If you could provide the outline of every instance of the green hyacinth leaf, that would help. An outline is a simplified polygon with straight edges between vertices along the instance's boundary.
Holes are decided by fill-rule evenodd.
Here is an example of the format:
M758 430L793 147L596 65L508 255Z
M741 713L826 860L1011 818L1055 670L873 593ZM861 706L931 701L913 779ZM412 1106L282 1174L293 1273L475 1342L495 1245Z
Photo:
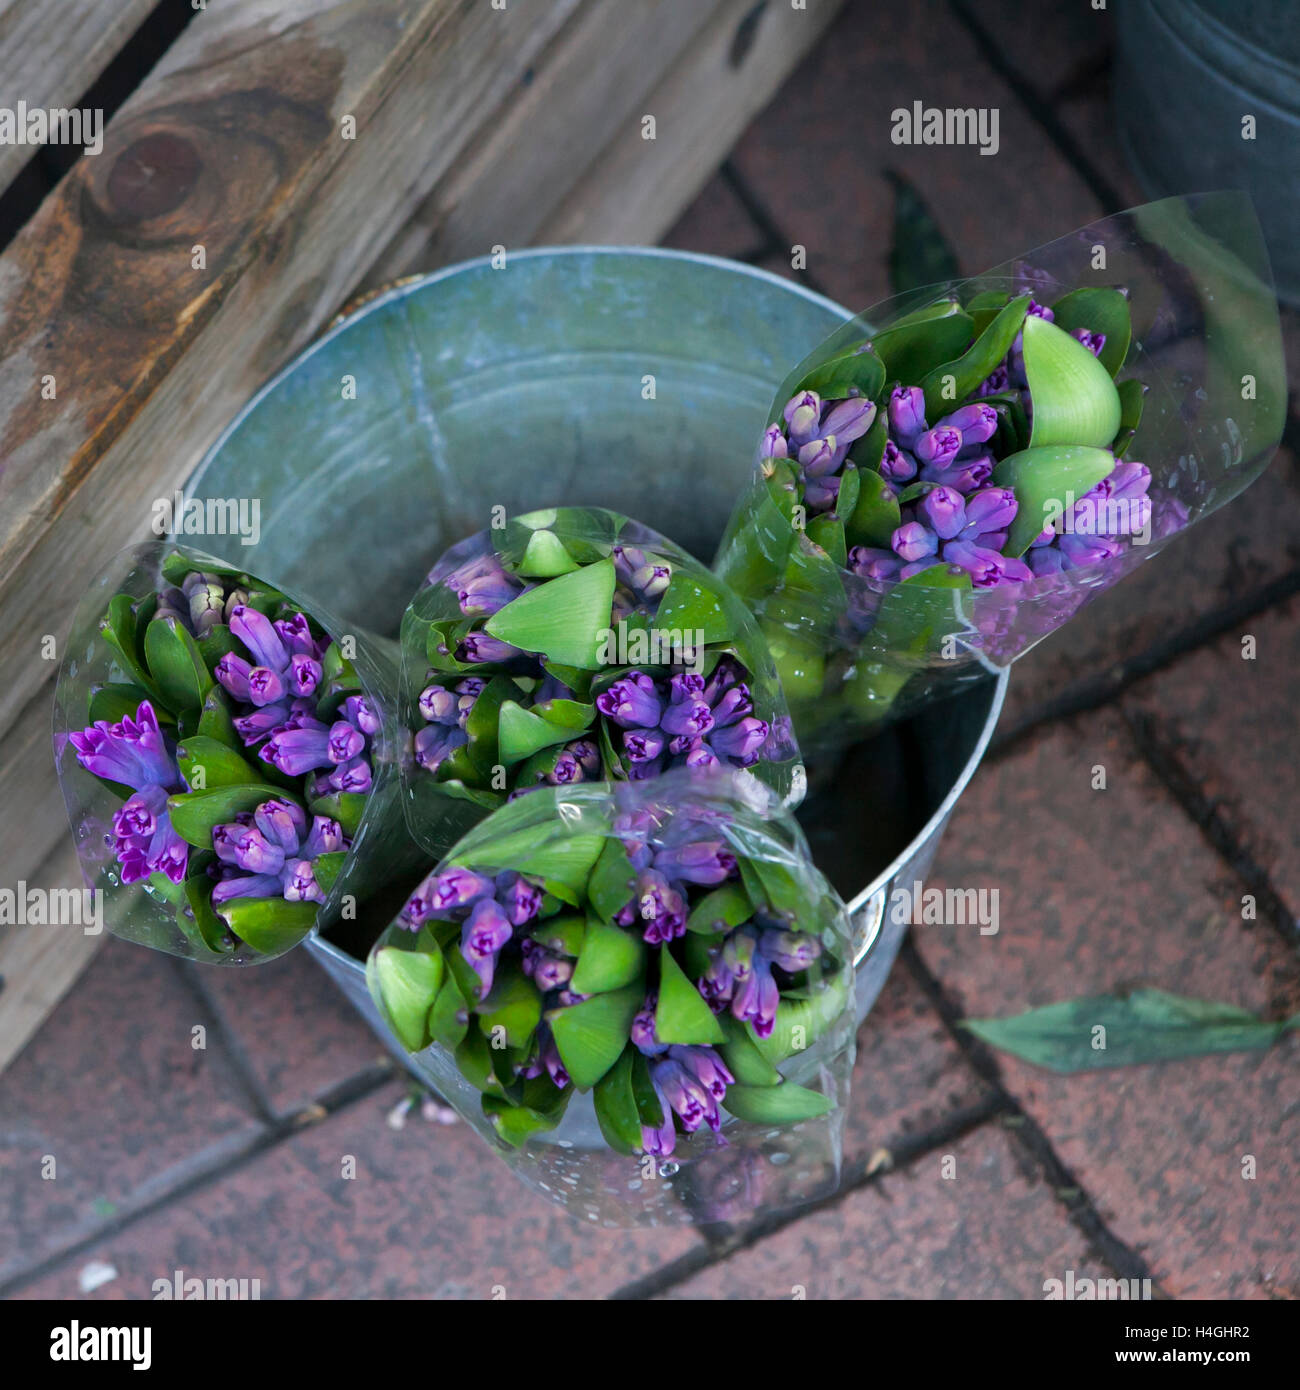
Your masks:
M269 799L289 799L282 789L265 784L244 783L208 790L176 794L169 797L167 807L172 828L188 843L202 849L211 849L212 831L216 825L232 822L238 813L254 811L258 805Z
M221 686L215 684L206 696L196 729L198 735L224 744L237 752L245 746L234 727L234 718L229 697Z
M1004 291L984 291L973 296L965 306L966 312L973 320L973 331L977 335L983 332L996 317L999 311L1009 303L1010 295Z
M312 815L323 815L337 821L344 834L351 839L357 834L364 813L369 803L368 795L360 793L337 793L312 800L309 809Z
M110 601L99 625L100 634L113 649L126 672L135 683L149 692L150 700L157 702L160 698L158 687L144 662L136 606L129 594L116 594Z
M501 1040L510 1048L528 1048L541 1017L542 997L534 983L516 966L497 970L489 995L477 1005L480 1029L495 1048Z
M598 995L583 1002L559 1009L548 1016L557 1049L573 1084L584 1090L594 1086L616 1061L626 1046L632 1021L644 1000L644 989L639 984L620 990Z
M380 946L372 954L367 964L372 980L372 994L377 993L387 1021L401 1045L410 1053L420 1052L430 1043L429 1016L446 976L446 967L440 950L430 934L422 932L415 937L416 949L404 949L394 945Z
M1108 475L1116 467L1113 455L1107 449L1081 446L1050 446L1030 448L1003 460L995 466L991 481L997 486L1012 488L1019 505L1003 554L1014 557L1022 555L1038 535L1061 516L1069 493L1077 500Z
M613 559L604 559L530 589L504 606L484 623L485 632L527 652L540 653L552 661L586 669L595 669L610 621L616 577Z
M778 1085L767 1086L733 1085L728 1087L721 1105L739 1120L760 1124L789 1124L827 1114L835 1109L835 1103L828 1097L787 1080Z
M586 721L576 729L571 723L554 721L531 710L526 710L513 700L507 700L501 704L499 712L498 750L500 763L511 766L528 758L545 748L570 742L581 728L585 728L594 713L592 706L583 707L590 711ZM573 702L564 701L559 703L572 706Z
M539 1111L527 1106L516 1105L501 1096L484 1095L481 1102L483 1111L502 1140L515 1148L522 1148L533 1134L553 1129L560 1123L567 1101L568 1091L560 1093L564 1098L555 1111Z
M893 532L901 525L899 501L891 485L878 473L864 471L861 475L859 493L854 513L845 521L844 530L847 543L852 546L863 545L888 549Z
M721 1056L738 1083L749 1086L773 1086L781 1083L782 1075L756 1045L747 1028L728 1014L721 1019L728 1039L721 1047Z
M606 1141L615 1152L630 1155L641 1149L641 1122L632 1082L632 1072L636 1049L630 1042L615 1063L596 1085L594 1092L594 1105L601 1132Z
M529 538L523 555L516 567L516 573L525 578L549 579L577 570L579 566L554 531L543 529L533 532Z
M1129 379L1117 384L1121 407L1121 421L1119 430L1111 447L1117 459L1122 458L1131 445L1141 421L1145 396L1149 388L1138 379Z
M460 990L452 973L448 971L441 987L429 1010L427 1022L428 1031L431 1039L452 1050L459 1046L468 1032L470 1007Z
M684 973L667 949L659 951L660 976L654 1028L660 1042L670 1044L710 1044L726 1041L722 1027L695 985Z
M647 1060L640 1052L634 1049L631 1077L631 1082L641 1124L656 1129L662 1127L665 1118L662 1104L650 1078L649 1066Z
M1079 289L1069 292L1051 306L1055 324L1068 334L1085 329L1105 336L1099 359L1113 379L1124 364L1131 338L1131 317L1129 303L1125 296L1113 288L1096 287Z
M657 608L654 626L659 632L680 632L684 646L693 645L695 632L702 632L705 645L729 641L735 634L735 623L717 590L709 582L705 575L678 568L673 574Z
M177 761L188 785L195 790L259 782L262 773L226 744L213 738L198 734L186 737L176 750Z
M687 930L693 933L710 934L732 929L750 920L753 914L753 907L750 898L740 883L731 881L711 891L698 901L690 913L687 922Z
M145 631L144 648L147 665L160 693L163 703L176 712L200 709L208 692L214 684L212 676L192 635L174 617L163 617L151 621Z
M927 318L911 317L878 333L872 340L873 349L884 362L887 380L908 383L919 382L935 368L960 356L975 336L975 323L955 300L949 299L934 307Z
M1030 435L1030 448L1071 445L1095 448L1108 448L1119 430L1121 418L1120 399L1109 371L1085 346L1062 329L1035 315L1024 321L1023 340L1024 365L1033 408Z
M317 855L311 862L312 872L317 885L326 896L330 894L350 854L349 850L339 850Z
M925 399L926 421L936 421L953 410L975 390L1004 358L1025 322L1030 296L1024 295L1013 300L1000 310L981 334L961 356L937 367L927 374L922 384Z
M778 1005L772 1032L765 1038L759 1038L748 1025L749 1039L773 1067L811 1046L851 1004L850 993L853 979L849 971L845 970L816 983L806 998L783 996Z
M537 923L531 930L531 938L552 952L575 959L581 954L587 934L587 921L575 914L563 914Z
M606 840L592 872L588 887L589 902L597 915L608 923L628 903L633 894L636 876L623 842L612 835Z
M186 878L184 885L186 903L178 907L178 918L187 935L195 934L204 948L216 954L228 954L235 946L225 924L217 915L211 903L211 894L214 882L205 872Z
M847 564L847 549L844 524L837 517L829 515L820 515L809 521L806 532L809 540L823 549L835 565L843 569Z
M581 952L569 986L577 994L594 995L625 987L643 976L647 951L644 940L634 932L593 918L588 924Z
M277 954L297 944L308 935L315 922L318 909L316 904L308 902L292 902L279 898L238 897L230 899L214 909L228 924L235 935L259 953L267 955Z

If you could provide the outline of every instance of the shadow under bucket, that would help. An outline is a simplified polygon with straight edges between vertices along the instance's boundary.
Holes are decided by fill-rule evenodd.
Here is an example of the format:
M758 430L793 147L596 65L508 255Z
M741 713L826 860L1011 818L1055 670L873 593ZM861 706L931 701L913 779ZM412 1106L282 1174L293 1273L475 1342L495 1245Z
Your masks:
M344 620L394 635L405 603L444 548L486 525L497 506L508 514L561 504L606 506L657 528L707 563L752 465L771 397L788 370L851 315L839 306L769 273L722 259L656 249L562 248L515 253L500 270L487 259L461 264L389 289L337 324L273 380L244 408L206 456L185 488L189 498L259 498L262 524L255 544L231 543L239 563L268 582L318 596ZM894 890L910 889L929 869L949 815L983 755L999 714L1008 678L1005 672L852 749L835 770L823 770L800 816L818 864L849 904L855 926L858 1020L873 1005L897 954L906 923L888 909ZM392 1038L371 1002L364 976L365 943L316 938L305 945L401 1061L428 1080Z

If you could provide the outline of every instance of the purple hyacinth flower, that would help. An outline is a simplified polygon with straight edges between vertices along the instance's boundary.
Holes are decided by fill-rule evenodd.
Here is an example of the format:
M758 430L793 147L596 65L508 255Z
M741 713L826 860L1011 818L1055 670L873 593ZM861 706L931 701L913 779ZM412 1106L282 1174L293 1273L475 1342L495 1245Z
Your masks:
M693 738L707 734L714 724L713 714L707 702L697 696L682 694L679 698L675 691L673 701L660 719L660 727L671 736Z
M993 487L981 490L970 495L965 502L966 524L961 538L978 544L976 538L987 532L1001 532L1006 530L1017 515L1018 504L1014 491L1008 488ZM986 548L1001 548L989 546L985 543Z
M70 734L69 739L83 767L97 776L138 789L152 784L180 789L182 785L179 770L162 734L152 704L145 700L138 707L134 717L128 715L115 724L100 720L90 727Z
M495 883L484 876L459 866L452 866L427 880L429 898L433 909L440 912L453 912L493 895L495 891Z
M1030 549L1025 557L1034 576L1038 577L1061 573L1069 566L1063 553L1054 546L1044 548Z
M996 366L986 379L979 385L974 394L981 397L1005 393L1010 387L1010 378L1007 366L1003 363Z
M998 423L997 412L990 406L977 402L963 406L943 418L939 423L939 427L947 426L958 430L962 436L961 456L974 452L974 447L986 442L996 434Z
M507 573L494 555L489 554L468 560L445 576L442 582L455 594L462 611L467 616L490 616L523 591L523 585Z
M614 682L595 699L599 712L612 722L622 728L655 728L660 721L663 703L652 678L643 672L635 671Z
M939 485L926 493L919 501L916 508L918 518L942 540L950 540L959 535L968 521L962 495L954 490ZM907 555L908 559L922 558Z
M542 890L515 871L505 871L495 877L495 895L513 926L521 926L536 917L540 910L543 898Z
M821 944L811 933L774 929L764 930L760 938L757 949L764 957L786 972L793 974L807 970L820 956L822 951Z
M804 502L808 509L815 512L832 510L837 503L842 480L839 476L809 478L805 486Z
M889 429L894 438L903 448L911 450L918 439L926 430L924 394L919 387L909 387L897 386L891 393L888 408Z
M1099 357L1107 339L1105 334L1081 328L1073 331L1072 336L1084 345L1094 356Z
M667 745L667 737L660 729L628 729L623 736L624 751L631 762L638 764L652 761L660 757Z
M839 452L833 439L817 438L801 446L797 456L806 480L823 479L837 468L842 460L843 455Z
M760 459L780 459L788 456L787 442L784 431L779 425L773 424L765 431L760 444L759 455Z
M890 439L885 443L880 466L880 475L889 482L908 482L916 476L919 466L915 457Z
M1116 557L1122 548L1119 542L1107 537L1067 533L1058 538L1057 545L1069 569L1098 563Z
M866 434L874 422L877 411L875 404L865 397L850 397L839 402L830 409L821 423L822 436L833 438L838 446L850 444Z
M1020 583L1032 578L1032 572L1022 560L1003 556L997 552L963 541L951 541L944 548L943 555L944 561L967 571L975 588L986 588L1006 583Z
M903 562L893 552L874 547L857 546L851 549L848 555L849 568L861 577L878 582L885 582L896 578Z
M687 912L685 898L670 883L663 873L655 869L645 869L638 874L633 902L623 910L626 914L631 908L631 920L643 923L643 937L649 944L663 944L673 940L685 933Z
M479 977L482 995L486 995L492 987L498 953L512 937L513 928L503 908L493 899L483 899L475 903L462 928L461 947L462 956Z
M756 717L747 717L720 729L715 726L709 737L709 745L716 754L742 767L748 767L757 761L770 733L770 727L767 722Z
M913 451L923 467L942 468L948 466L956 457L962 446L962 435L959 430L945 425L928 430L917 438Z
M922 480L950 488L965 496L987 484L993 472L994 460L991 454L985 453L962 459L957 459L944 466L925 465L921 474Z
M711 1047L673 1045L663 1056L655 1058L650 1064L651 1080L665 1107L676 1114L686 1132L694 1132L705 1124L716 1133L722 1123L719 1102L735 1079Z
M670 878L698 885L716 886L729 878L736 872L737 862L733 853L722 840L705 840L662 849L655 855L653 867Z
M891 537L891 544L894 550L905 562L912 563L921 561L937 553L938 547L938 537L925 526L918 522L907 522L894 530Z
M794 395L784 408L783 417L786 421L788 438L793 445L800 446L817 436L821 409L820 397L814 392L804 391Z
M334 762L330 747L331 728L320 721L305 715L293 727L285 726L272 735L260 750L259 757L290 777L296 777L318 768L330 767Z
M482 664L508 662L525 654L518 648L486 633L478 632L471 632L460 641L456 650L456 659L467 664Z
M232 633L253 656L255 664L276 672L284 671L287 667L291 653L273 622L258 610L246 605L240 605L233 609L229 625Z
M256 826L229 823L216 825L213 830L213 847L220 861L252 874L278 874L285 861L285 848L265 836Z
M769 1038L774 1028L777 1008L779 1001L779 989L771 973L771 961L756 952L752 959L752 967L745 977L738 978L731 1002L731 1012L739 1021L750 1023L759 1038Z
M414 757L418 764L430 772L435 771L455 749L468 743L468 735L458 727L448 727L440 723L428 725L415 734L413 742Z

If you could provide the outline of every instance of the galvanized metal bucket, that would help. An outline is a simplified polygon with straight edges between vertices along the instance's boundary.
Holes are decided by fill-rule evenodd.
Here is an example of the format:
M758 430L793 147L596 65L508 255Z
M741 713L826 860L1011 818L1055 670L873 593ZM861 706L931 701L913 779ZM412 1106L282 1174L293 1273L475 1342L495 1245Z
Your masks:
M380 632L394 630L407 597L445 546L482 527L495 505L512 512L562 503L606 505L655 526L707 562L752 464L752 451L772 396L787 370L850 314L842 307L766 272L718 258L654 249L562 247L469 262L393 287L340 321L252 399L204 458L185 489L191 497L260 497L262 534L238 559L268 581L320 594L341 617ZM889 909L893 893L925 877L953 808L984 753L1001 708L1008 676L1004 674L853 751L811 799L804 818L818 862L850 904L857 933L857 1005L860 1020L874 1003L897 953L907 922ZM305 945L397 1056L409 1064L368 997L363 962L329 940L313 937Z

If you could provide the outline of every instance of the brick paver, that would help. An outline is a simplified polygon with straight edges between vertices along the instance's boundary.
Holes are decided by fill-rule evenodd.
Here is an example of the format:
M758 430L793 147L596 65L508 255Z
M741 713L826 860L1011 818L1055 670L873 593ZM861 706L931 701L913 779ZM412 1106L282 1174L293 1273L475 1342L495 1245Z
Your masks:
M1186 656L1171 667L1135 685L1130 697L1134 705L1157 719L1230 834L1281 893L1293 918L1300 918L1300 733L1294 677L1300 669L1300 598L1247 620L1215 643ZM1255 657L1247 659L1246 637L1254 640Z
M905 1298L918 1299L1041 1299L1045 1280L1109 1276L1111 1272L1094 1258L1053 1193L1000 1124L990 1122L955 1145L926 1154L905 1171L892 1174L768 1236L668 1291L674 1298L811 1299Z
M95 1295L106 1298L148 1298L154 1281L181 1269L190 1277L260 1279L262 1298L491 1298L498 1287L510 1298L600 1297L684 1254L700 1240L695 1232L678 1228L610 1232L577 1221L523 1187L465 1126L441 1127L413 1118L398 1132L384 1118L404 1089L396 1083L274 1147L233 1172L112 1237L23 1290L23 1297L65 1297L75 1294L78 1264L93 1258L112 1264L120 1276ZM354 1156L356 1178L343 1178L344 1159Z
M1295 955L1268 927L1241 921L1238 886L1140 758L1117 712L1106 711L1045 732L980 771L953 819L932 886L1000 889L1000 932L984 937L968 928L922 927L914 932L923 958L967 1016L1002 1016L1055 1000L1145 984L1284 1017L1300 1009L1300 972ZM1157 1278L1174 1295L1242 1297L1300 1293L1300 1215L1293 1198L1300 1181L1300 1109L1295 1082L1298 1041L1294 1037L1268 1054L1236 1054L1064 1077L1000 1056L1005 1085L1036 1120L1116 1236L1145 1258ZM1095 766L1106 768L1106 790L1090 789ZM1253 1154L1258 1175L1245 1178L1243 1164Z
M258 1129L251 1100L240 1084L218 1034L208 1031L205 1050L192 1048L192 1029L209 1025L207 1015L179 975L174 959L111 940L0 1080L0 1160L3 1218L0 1222L0 1281L97 1229L116 1214L151 1199L251 1141ZM46 1179L47 1156L54 1160L53 1177Z

